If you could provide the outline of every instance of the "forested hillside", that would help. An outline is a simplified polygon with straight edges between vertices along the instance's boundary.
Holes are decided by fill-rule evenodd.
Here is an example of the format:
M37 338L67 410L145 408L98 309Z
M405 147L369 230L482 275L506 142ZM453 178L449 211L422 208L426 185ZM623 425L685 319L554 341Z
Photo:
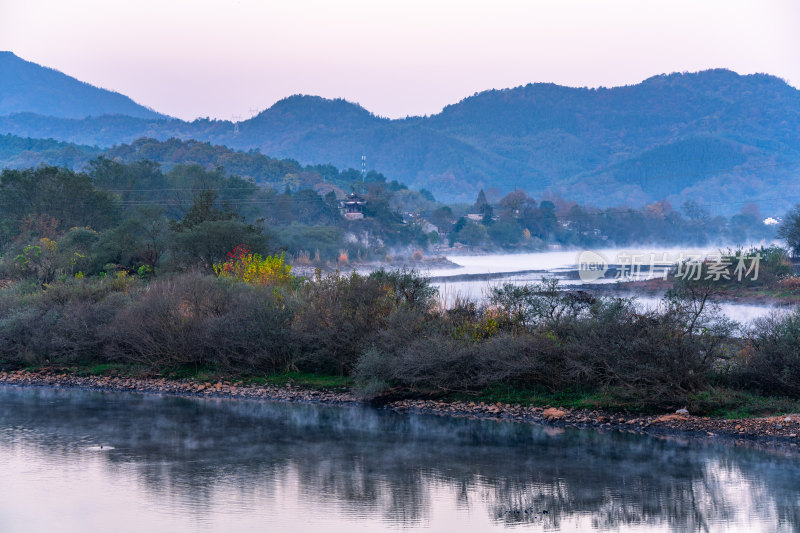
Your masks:
M41 115L42 111L0 116L0 133L109 147L147 137L155 139L192 139L246 151L257 149L271 157L294 159L302 165L328 163L341 168L359 167L362 154L367 156L367 166L416 188L426 188L445 201L471 201L480 189L495 190L496 197L518 188L536 196L548 190L575 201L602 207L628 205L636 207L665 198L677 206L690 199L713 207L714 213L737 213L744 199L756 201L769 214L784 211L800 198L800 192L793 193L796 173L800 170L800 92L776 77L761 74L742 76L728 70L711 70L698 73L655 76L633 86L594 89L565 87L552 84L532 84L511 89L485 91L444 108L438 115L393 120L378 117L354 103L309 96L290 96L237 126L230 122L204 119L187 122L174 119L141 118L110 115L86 118L57 118Z
M149 119L156 118L165 118L165 116L139 104L124 95L90 85L53 69L47 68L20 58L11 52L0 51L0 115L27 112L48 116L68 118L79 118L109 114L116 114Z
M172 138L162 142L151 138L141 138L129 144L120 144L106 150L91 146L79 145L47 139L22 138L11 135L0 135L0 168L15 169L24 169L41 165L64 167L73 170L89 169L93 160L101 156L119 163L135 163L145 161L154 163L164 170L169 170L178 165L197 165L207 170L219 170L228 175L234 175L251 181L259 186L293 191L323 187L329 190L331 186L338 188L341 194L362 188L365 183L384 183L393 190L405 189L406 186L375 171L369 171L362 177L361 172L351 168L340 170L331 164L315 165L303 165L292 159L275 159L262 154L258 150L236 151L224 146L190 140Z

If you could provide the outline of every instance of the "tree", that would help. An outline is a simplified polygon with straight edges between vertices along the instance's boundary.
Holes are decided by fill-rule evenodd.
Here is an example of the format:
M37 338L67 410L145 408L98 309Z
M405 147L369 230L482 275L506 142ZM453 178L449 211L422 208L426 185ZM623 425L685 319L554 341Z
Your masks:
M173 232L172 239L172 255L178 267L189 267L197 265L211 271L214 264L225 260L229 251L242 244L255 251L269 253L271 241L270 236L264 234L260 228L235 220L214 220L203 222L178 232Z
M559 224L555 209L553 202L545 200L541 202L538 208L534 207L530 207L524 208L521 219L524 226L529 229L532 234L544 240L548 239L557 231Z
M431 223L435 225L440 232L447 232L454 221L454 216L452 210L449 206L442 206L433 211L430 217Z
M707 210L693 200L686 200L683 204L681 209L685 216L694 221L698 221L703 222L708 220L709 214Z
M94 248L95 269L99 271L104 269L106 264L116 264L132 271L144 265L148 266L151 273L155 273L167 248L169 235L169 223L160 207L155 205L139 206L117 227L104 233Z
M778 236L786 241L787 245L790 249L794 257L800 257L800 203L791 210L786 215L778 231Z
M462 228L457 233L454 237L454 240L472 246L478 246L484 244L488 239L487 227L468 220Z
M508 194L500 200L499 205L500 208L499 213L501 218L516 218L520 216L524 205L531 202L535 205L535 201L528 197L524 191L520 190L515 190Z
M25 217L44 217L58 222L58 231L65 231L72 227L91 227L97 230L102 230L112 225L118 216L118 206L109 193L96 189L89 176L84 173L77 173L64 168L43 166L34 169L18 170L4 170L0 176L0 197L2 197L2 210L0 214L0 224L7 228L8 233L19 234Z
M494 243L500 246L513 246L519 243L523 236L522 230L516 220L502 219L488 227L488 233Z
M259 253L254 253L244 245L238 245L228 255L227 261L214 264L213 269L217 276L221 278L238 280L251 285L287 286L294 282L294 277L291 273L291 265L286 263L284 254L262 257Z
M423 198L432 203L436 201L434 195L428 190L424 188L423 188L419 190L419 192Z
M327 201L313 190L309 189L303 189L288 197L291 201L292 219L302 224L311 225L333 225L341 218L338 211L338 204L335 202Z
M196 193L192 200L192 204L186 212L180 222L175 224L175 230L180 231L186 229L190 229L205 222L232 220L241 220L241 217L227 205L217 206L218 193L213 190L203 190Z
M145 160L124 164L102 156L89 163L88 174L95 187L112 192L123 204L139 204L146 201L156 203L164 197L170 187L160 169L159 165L152 161Z

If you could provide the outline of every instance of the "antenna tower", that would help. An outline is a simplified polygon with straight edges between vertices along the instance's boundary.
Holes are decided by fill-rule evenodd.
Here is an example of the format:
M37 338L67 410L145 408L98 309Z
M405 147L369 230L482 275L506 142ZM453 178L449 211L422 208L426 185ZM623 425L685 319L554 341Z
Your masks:
M362 176L362 183L366 182L365 181L366 171L366 156L364 155L363 154L361 160L362 164L362 168L361 172Z

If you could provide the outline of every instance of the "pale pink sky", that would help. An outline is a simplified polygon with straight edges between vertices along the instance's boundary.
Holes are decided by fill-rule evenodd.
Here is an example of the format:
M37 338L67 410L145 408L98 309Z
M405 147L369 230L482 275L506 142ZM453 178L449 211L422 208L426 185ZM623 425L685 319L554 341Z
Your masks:
M395 117L432 113L477 91L550 81L571 86L609 86L636 83L656 73L726 67L741 73L768 72L800 87L800 0L661 0L435 1L294 0L282 2L250 0L215 1L203 0L0 0L0 48L99 86L119 91L157 110L180 118L249 116L288 95L300 93L350 99L380 115Z

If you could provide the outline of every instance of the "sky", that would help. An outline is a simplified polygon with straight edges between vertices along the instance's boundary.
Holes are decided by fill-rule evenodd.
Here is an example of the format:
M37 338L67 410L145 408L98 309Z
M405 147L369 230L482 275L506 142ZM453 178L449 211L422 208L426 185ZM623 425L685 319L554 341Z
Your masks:
M769 72L800 88L800 0L584 0L470 1L244 0L213 1L207 0L0 0L0 50L10 50L22 58L56 69L94 85L118 91L157 111L188 120L206 116L223 119L248 118L286 96L303 93L355 101L376 114L392 118L433 113L478 91L543 82L582 87L613 86L637 83L651 75L723 67L740 73Z

